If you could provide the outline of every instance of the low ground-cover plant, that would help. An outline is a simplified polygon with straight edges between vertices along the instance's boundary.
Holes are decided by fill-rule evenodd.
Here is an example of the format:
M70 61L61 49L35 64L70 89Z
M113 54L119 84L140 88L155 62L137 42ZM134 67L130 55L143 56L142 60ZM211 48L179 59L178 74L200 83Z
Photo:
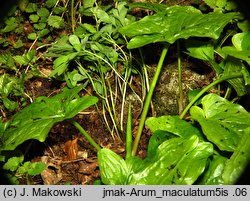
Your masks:
M32 102L32 98L30 96L25 90L25 83L34 77L46 77L39 68L39 64L38 60L41 59L45 60L42 52L47 45L48 42L52 40L52 33L61 30L66 23L64 19L64 15L67 9L67 5L63 4L63 1L49 0L41 2L37 2L26 0L20 0L17 4L12 6L7 15L1 20L0 29L0 41L1 51L0 62L1 74L5 74L1 78L1 89L0 91L1 103L4 107L0 106L3 114L7 108L7 112L17 110L18 102L22 103L18 105L24 105L28 102Z
M137 71L130 66L131 56L123 50L121 46L125 43L125 39L118 31L119 28L133 22L136 18L126 12L129 10L125 7L126 3L124 2L117 2L114 7L98 5L92 0L88 0L84 4L79 11L82 15L95 21L95 23L83 22L75 29L74 33L68 36L64 36L54 43L48 50L47 56L55 58L53 65L53 70L50 76L65 81L69 87L74 87L79 83L92 86L96 94L102 99L103 111L104 120L107 120L106 113L107 111L114 126L110 126L107 122L107 126L111 134L114 138L119 139L123 129L124 120L123 122L125 99L127 86L132 73ZM121 117L119 120L116 114L118 97L117 96L118 90L122 95ZM107 77L111 76L116 80L115 84L112 84ZM120 71L117 65L122 65L123 67Z
M43 172L42 171L46 169L46 165L42 162L32 162L28 161L24 162L24 156L21 152L17 151L11 153L12 155L8 160L3 166L4 171L8 171L8 178L11 184L19 184L19 178L20 178L24 177L26 180L28 185L29 184L33 184L32 177L38 175L39 175Z

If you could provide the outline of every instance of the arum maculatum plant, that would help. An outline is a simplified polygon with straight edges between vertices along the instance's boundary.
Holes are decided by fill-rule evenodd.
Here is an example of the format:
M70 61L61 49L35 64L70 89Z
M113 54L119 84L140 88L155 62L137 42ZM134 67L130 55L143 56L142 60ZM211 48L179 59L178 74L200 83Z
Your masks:
M149 91L145 101L144 107L141 115L141 119L133 148L133 155L135 155L139 142L142 131L144 127L145 122L150 104L154 90L162 68L165 57L166 57L169 46L179 39L187 39L191 37L205 37L209 38L218 39L223 29L229 22L238 17L238 13L229 13L225 14L221 13L216 13L202 14L201 11L194 8L190 6L177 6L167 7L159 6L155 5L156 14L149 16L147 16L140 20L122 28L118 31L131 39L127 46L130 49L138 48L145 45L157 42L163 43L164 45L158 65L155 74L151 83Z
M170 45L181 39L188 39L191 37L202 37L211 38L217 40L225 26L234 19L239 19L239 13L214 13L203 14L198 10L192 7L179 6L167 7L162 5L142 4L136 4L141 7L153 10L157 13L153 15L144 17L140 20L119 29L120 33L130 38L126 48L132 49L138 48L151 43L159 42L164 44L160 59L150 86L144 105L136 137L132 149L131 118L128 118L127 137L127 154L125 160L114 152L108 149L101 149L98 153L98 157L101 174L101 179L104 184L222 184L234 184L242 173L250 158L250 115L242 106L232 103L216 94L208 94L201 99L202 107L194 106L194 103L212 87L224 81L231 81L233 87L239 86L239 81L247 84L249 80L249 76L244 75L243 66L240 70L233 73L229 73L230 70L221 69L220 73L216 71L221 77L200 91L179 116L163 116L157 118L153 117L146 119L152 96ZM145 122L153 133L148 145L147 158L141 159L135 156ZM201 130L193 124L182 119L190 109L191 119L196 122L201 126ZM229 157L225 157L221 152L228 152ZM207 55L201 50L202 55L207 58ZM214 68L219 67L211 61ZM232 65L231 61L227 65ZM237 91L241 96L240 91Z

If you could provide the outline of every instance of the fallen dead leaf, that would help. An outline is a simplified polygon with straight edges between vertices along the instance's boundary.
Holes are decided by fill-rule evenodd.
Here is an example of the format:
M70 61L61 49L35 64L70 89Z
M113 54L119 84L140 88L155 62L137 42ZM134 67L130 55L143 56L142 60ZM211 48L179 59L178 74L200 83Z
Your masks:
M45 163L47 166L47 167L41 174L42 179L44 184L47 185L54 185L61 181L62 177L62 173L61 169L62 159L60 158L53 158L49 156L43 156L42 158L41 156L41 161Z
M77 145L78 138L77 138L73 140L69 140L65 143L64 147L64 151L66 155L65 160L70 160L68 161L75 160L77 158L78 152L78 143Z

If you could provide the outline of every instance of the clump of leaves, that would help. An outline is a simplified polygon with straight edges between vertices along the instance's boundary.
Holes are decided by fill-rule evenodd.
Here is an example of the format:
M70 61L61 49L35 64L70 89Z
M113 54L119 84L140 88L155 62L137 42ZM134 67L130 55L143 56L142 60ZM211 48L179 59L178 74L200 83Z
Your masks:
M67 10L67 6L65 4L63 7L59 5L57 1L48 0L44 3L35 3L24 0L18 2L18 6L16 6L12 9L16 12L10 12L8 17L5 20L4 25L0 31L3 35L2 41L0 41L5 47L11 45L15 48L23 47L24 44L28 39L32 41L40 40L41 42L46 36L48 41L50 40L49 33L55 29L59 29L64 28L66 22L64 20L63 13ZM17 34L19 39L10 43L8 37L7 33L11 32ZM26 14L28 15L20 15L20 12ZM61 10L58 8L63 8Z
M50 76L66 81L68 87L75 87L79 82L86 86L86 85L91 84L94 90L103 100L103 106L111 118L113 126L106 124L111 133L111 136L119 138L119 132L122 131L123 119L119 125L116 115L116 106L117 97L113 96L111 85L106 78L109 74L113 74L120 84L115 86L115 91L120 90L124 100L125 100L126 89L131 73L136 72L129 64L132 59L130 55L126 53L120 45L125 43L125 39L118 31L119 28L132 22L136 19L128 14L128 10L125 2L119 2L115 4L115 7L107 6L107 7L98 5L93 1L85 1L79 12L88 18L92 18L95 23L82 23L74 29L74 33L68 36L64 36L55 42L49 50L47 55L55 58L53 65L53 70ZM118 63L125 67L118 71ZM124 107L125 101L123 102L122 108ZM113 130L115 134L113 136Z
M177 117L167 116L156 118L149 118L146 122L147 125L154 133L150 140L148 147L148 155L144 160L138 159L134 155L138 146L135 146L132 155L124 160L112 151L104 149L98 152L98 156L102 180L106 184L192 184L196 182L198 177L204 178L199 184L231 184L235 183L246 166L250 158L249 139L250 115L245 109L238 105L231 103L217 95L213 94L209 94L202 99L203 112L197 105L191 108L192 119L199 122L202 128L202 132L195 126ZM215 13L203 14L199 11L191 7L184 7L176 6L165 8L156 5L148 7L156 11L154 15L145 17L139 21L121 28L119 31L131 38L128 44L128 48L137 48L149 44L157 42L168 42L162 53L157 69L156 74L152 82L146 103L149 106L152 94L169 45L181 38L187 39L194 36L218 39L225 25L235 18L239 17L237 13ZM219 73L223 73L223 77L214 83L218 83L229 78L236 78L229 81L235 89L240 85L243 92L236 90L238 94L242 96L246 93L246 87L238 82L239 81L238 74L244 75L240 70L232 72L228 66L221 69L214 64L214 68ZM214 48L204 43L201 49L189 49L191 54L193 54L201 59L212 59ZM142 115L134 145L138 145L141 133L147 113L148 107L145 106ZM225 151L232 153L231 157L227 158L221 155ZM249 80L240 78L241 83L247 83ZM190 143L189 148L194 150L186 149L185 145ZM228 65L233 65L230 56ZM235 166L238 161L241 167L239 168ZM242 147L242 143L242 137L246 141ZM142 7L147 9L147 4L143 4ZM241 158L239 151L244 155ZM209 161L210 167L206 166ZM242 63L238 59L236 62ZM211 129L214 125L216 129ZM105 158L109 158L106 163ZM234 175L229 175L229 171Z
M10 157L4 165L3 168L4 170L10 172L6 175L8 175L9 179L12 184L19 184L19 179L24 177L25 179L26 177L27 184L32 184L32 177L38 175L42 173L42 171L46 169L46 165L42 162L32 162L28 161L24 162L24 156L21 154L22 155Z
M205 3L216 12L223 12L235 10L237 7L237 3L236 5L235 1L231 0L204 0Z
M162 184L166 185L175 184L193 184L198 182L198 184L234 184L243 172L250 158L250 138L249 134L250 122L250 115L244 108L237 104L234 104L223 98L215 94L209 94L203 98L201 102L203 109L197 106L191 108L192 119L198 122L202 128L202 132L193 124L183 120L176 116L151 117L146 121L146 125L150 128L153 134L149 141L147 157L143 160L133 156L123 159L112 151L107 149L103 149L98 152L98 159L101 172L101 179L104 184L152 184L157 185ZM227 151L230 157L225 157L223 151ZM198 177L203 179L198 181Z

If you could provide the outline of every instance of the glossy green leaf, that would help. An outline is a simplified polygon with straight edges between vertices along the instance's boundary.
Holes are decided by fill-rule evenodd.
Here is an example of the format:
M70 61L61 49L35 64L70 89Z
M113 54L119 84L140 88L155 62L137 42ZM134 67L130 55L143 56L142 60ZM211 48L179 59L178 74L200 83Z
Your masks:
M112 18L110 18L112 17L108 15L108 13L101 9L98 9L95 11L97 16L101 22L107 23L111 23Z
M244 33L240 33L236 34L232 37L232 41L235 48L240 51L245 50L247 51L250 50L250 42L249 44L250 38L250 32L246 32Z
M60 74L64 73L68 66L70 61L77 57L78 53L79 52L75 52L73 53L69 53L71 54L61 56L59 57L53 62L54 66L55 69L51 72L50 76L53 76L57 74L58 75L62 75Z
M39 19L39 16L34 14L33 14L29 16L29 18L33 23L37 23Z
M145 185L189 184L193 184L205 169L208 157L212 155L213 151L213 145L208 142L199 142L199 138L196 136L192 136L191 138L185 139L178 137L167 140L160 144L156 150L155 154L148 156L143 160L137 157L132 156L125 160L123 158L112 151L107 149L103 149L98 152L98 160L101 173L101 179L104 184L114 184Z
M41 38L45 36L50 33L49 29L44 29L38 32L38 37Z
M224 61L224 69L223 76L226 76L236 74L241 72L244 67L243 63L240 60L230 56L228 56ZM247 92L245 85L245 82L243 78L234 78L236 79L232 79L228 80L228 81L237 93L238 96L244 96Z
M9 108L13 108L12 105L13 107L16 103L10 100L4 99L6 98L10 95L19 96L23 94L24 88L24 84L22 80L14 76L11 76L6 73L0 76L0 95L4 103L5 104L9 106L11 107Z
M225 182L225 184L235 184L244 171L246 167L250 161L250 127L249 127L245 129L241 139L240 140L237 147L234 152L230 158L226 163L226 165L222 175L222 177Z
M25 141L31 139L36 139L42 142L45 140L50 130L55 123L74 117L79 112L96 103L98 98L92 96L78 97L77 93L82 89L78 87L71 89L64 89L63 92L54 96L49 98L45 97L40 97L31 104L19 112L14 115L11 121L8 129L6 129L2 136L3 147L0 148L0 151L5 150L14 150L17 146L21 144Z
M190 139L177 138L173 138L162 143L158 148L155 157L151 158L146 158L147 163L144 169L136 173L131 175L129 180L129 184L133 184L150 185L152 184L157 185L182 184L193 184L197 179L201 175L205 168L207 159L213 152L213 148L212 144L205 142L199 143L199 138L193 135Z
M28 64L28 60L24 57L26 56L24 56L17 55L13 57L16 62L20 65L27 65Z
M202 135L198 129L188 122L181 119L177 116L163 116L159 117L151 117L146 120L146 124L150 129L153 133L158 130L165 131L172 133L176 135L184 138L188 138L194 135L198 136L201 140L202 138L203 140Z
M241 70L244 79L245 85L250 85L250 73L246 67L244 66L243 65L242 72Z
M50 14L49 10L45 8L40 8L37 12L37 13L40 17L47 18Z
M236 49L235 47L226 46L222 48L222 51L223 53L231 56L245 61L250 65L250 50L243 50L241 51Z
M37 36L37 34L35 33L31 33L26 37L31 40L36 40Z
M26 6L25 11L25 12L30 13L36 12L37 10L37 4L35 3L30 3Z
M98 162L101 174L101 178L103 183L105 184L114 185L120 185L125 184L127 183L127 179L129 175L128 173L129 173L127 165L122 157L117 154L109 149L104 148L99 151L98 152Z
M250 126L250 114L241 106L237 104L232 103L225 99L215 94L209 94L202 99L202 103L203 109L197 106L193 106L190 111L191 115L194 120L198 121L201 126L203 132L206 136L208 140L214 143L220 150L233 152L236 148L242 137L244 129Z
M225 163L229 159L220 155L214 155L210 161L209 160L209 164L207 170L206 170L201 182L199 182L199 184L210 185L219 185L224 184L224 182L222 178L222 174L225 167Z
M126 164L127 165L129 174L127 179L127 183L128 185L131 181L131 178L134 176L132 175L138 173L142 171L147 167L150 162L149 160L142 159L136 156L133 156L129 157L129 158L125 160Z
M165 131L161 130L157 130L155 131L154 132L154 133L150 138L148 145L147 154L148 157L153 157L156 153L158 146L165 141L175 137L178 137L172 133Z
M93 34L95 34L97 32L96 27L92 25L87 23L83 23L82 26L83 27L88 31Z
M14 111L18 106L18 103L14 101L12 101L9 99L5 97L4 98L3 96L2 101L6 109L10 111Z
M242 32L250 32L250 24L248 20L246 19L243 21L239 21L237 24L239 28Z
M178 39L186 39L190 37L208 37L216 39L219 37L221 32L226 25L233 19L237 17L237 13L229 13L225 14L221 13L215 13L203 14L198 10L190 6L173 6L167 8L165 12L160 12L150 16L145 17L139 21L130 24L118 30L120 33L129 37L132 38L128 44L128 48L132 49L140 47L144 45L156 42L167 42L172 44Z
M241 33L235 34L232 38L232 42L234 46L235 47L230 46L226 46L222 48L222 51L223 53L231 56L245 61L249 64L250 64L250 47L249 43L250 37L250 33L248 32L243 32L245 33Z
M93 7L94 4L96 0L85 0L83 3L84 8L88 8Z
M73 46L68 43L68 38L69 40L68 36L62 36L60 39L55 42L51 48L48 48L48 53L45 55L51 57L56 57L65 56L69 54L74 53L75 51L73 47Z
M204 0L205 3L213 9L215 10L213 11L221 11L219 12L226 11L230 11L237 8L237 3L231 0Z
M203 60L209 61L209 59L214 59L214 47L212 43L205 42L192 39L194 40L187 40L185 44L188 52L187 53L188 55L193 57L196 58Z
M1 68L7 68L13 70L15 70L16 72L17 69L15 65L13 57L11 53L7 53L5 54L1 54L0 57Z

